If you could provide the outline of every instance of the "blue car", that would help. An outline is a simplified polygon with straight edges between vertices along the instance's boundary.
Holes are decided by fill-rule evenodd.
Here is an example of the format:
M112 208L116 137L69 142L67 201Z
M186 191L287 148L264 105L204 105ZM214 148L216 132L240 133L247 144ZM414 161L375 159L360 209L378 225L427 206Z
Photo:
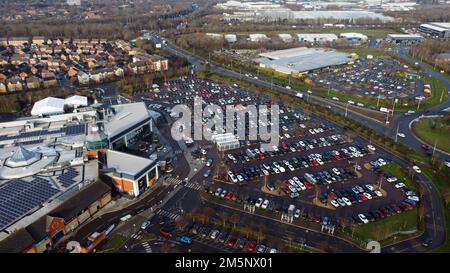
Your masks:
M191 244L192 242L192 238L188 236L181 236L179 240L181 243L186 244Z

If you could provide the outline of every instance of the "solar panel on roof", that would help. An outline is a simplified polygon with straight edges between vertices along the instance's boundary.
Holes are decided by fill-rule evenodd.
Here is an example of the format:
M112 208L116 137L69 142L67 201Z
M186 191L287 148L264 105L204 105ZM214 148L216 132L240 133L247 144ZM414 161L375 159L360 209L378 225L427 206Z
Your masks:
M59 192L59 190L55 189L49 181L40 177L35 177L30 181L26 181L19 179L9 183L0 188L0 230L16 221L28 213L32 209L41 206L43 202L44 202Z

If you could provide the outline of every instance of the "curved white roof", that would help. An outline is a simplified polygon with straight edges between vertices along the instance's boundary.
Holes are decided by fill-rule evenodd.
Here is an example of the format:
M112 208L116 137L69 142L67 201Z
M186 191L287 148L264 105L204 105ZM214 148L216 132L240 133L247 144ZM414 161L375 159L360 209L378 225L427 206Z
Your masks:
M63 99L51 97L46 98L36 102L33 107L31 111L31 115L36 116L45 115L56 114L60 114L64 113L64 104L65 100Z
M87 97L83 96L75 95L70 97L69 97L65 99L65 104L67 105L76 106L74 107L83 106L87 106L88 104L88 102Z

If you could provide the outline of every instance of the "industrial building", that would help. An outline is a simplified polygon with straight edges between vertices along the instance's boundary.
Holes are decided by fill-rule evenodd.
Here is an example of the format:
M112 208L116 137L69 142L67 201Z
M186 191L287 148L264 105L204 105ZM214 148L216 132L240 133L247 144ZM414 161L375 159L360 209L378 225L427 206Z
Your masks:
M64 99L52 97L48 97L38 101L34 104L30 114L33 116L44 116L53 115L64 114L65 110L64 107L67 106L75 108L88 106L88 101L87 97L75 95Z
M420 35L416 34L388 34L386 38L387 41L398 43L414 43L423 41L424 38Z
M269 38L264 34L250 34L249 36L249 40L252 42L260 42L267 41Z
M66 98L64 104L70 107L76 108L80 107L84 107L88 106L88 101L87 97L83 96L76 95Z
M227 42L229 43L233 43L237 41L237 36L234 34L226 34L224 37Z
M327 67L349 63L352 59L350 54L338 52L332 49L316 48L299 47L290 49L268 52L259 54L260 58L253 60L256 62L262 67L269 68L281 73L296 76L300 76L300 74L313 70Z
M100 156L102 162L105 168L102 171L105 175L109 177L119 193L129 197L136 197L147 191L145 190L154 186L159 176L156 158L152 159L137 156L113 150L107 150L104 154Z
M441 38L450 38L450 22L435 22L433 23L421 24L418 29L420 32L425 33L432 36L432 37Z
M64 112L64 106L65 100L63 99L51 97L46 98L38 101L34 104L32 109L31 111L31 115L36 116L63 114Z
M216 33L206 33L206 36L213 39L220 39L224 37L220 34Z
M284 42L288 43L293 41L293 38L291 34L278 34L278 37Z
M339 36L339 38L341 38L345 39L350 42L363 42L368 40L368 38L366 35L359 33L341 33Z
M298 41L301 42L320 42L318 43L325 42L331 42L337 40L338 38L335 34L331 34L319 33L315 34L311 33L306 33L304 34L297 34Z

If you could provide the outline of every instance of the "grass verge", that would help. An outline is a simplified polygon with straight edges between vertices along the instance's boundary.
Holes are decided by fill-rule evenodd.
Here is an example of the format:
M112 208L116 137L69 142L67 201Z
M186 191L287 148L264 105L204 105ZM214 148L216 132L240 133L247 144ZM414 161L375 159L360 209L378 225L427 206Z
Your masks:
M442 118L424 118L413 124L413 131L418 137L432 146L436 143L437 148L446 152L450 153L450 119L445 118L441 117Z
M124 236L119 234L115 234L117 235L112 236L106 243L98 252L107 253L113 253L117 251L126 241L128 239Z

